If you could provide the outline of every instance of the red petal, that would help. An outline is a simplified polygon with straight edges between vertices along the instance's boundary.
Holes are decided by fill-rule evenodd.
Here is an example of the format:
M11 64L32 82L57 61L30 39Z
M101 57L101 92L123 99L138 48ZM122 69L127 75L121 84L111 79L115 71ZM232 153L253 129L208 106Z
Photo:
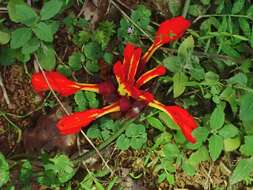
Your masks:
M57 124L57 128L59 129L60 133L65 135L68 134L76 133L80 131L81 127L85 127L88 126L91 122L95 120L97 116L101 113L101 110L99 109L92 109L81 112L77 112L67 116L65 116L59 120Z
M63 96L67 96L73 94L79 90L80 88L79 86L75 84L76 83L68 79L63 75L57 72L45 72L45 75L47 79L53 90L57 92ZM38 73L34 73L32 76L32 80L31 78L32 85L35 91L39 93L40 92L46 91L50 89L42 73L40 72Z
M127 79L130 84L133 84L135 79L135 77L138 67L142 51L141 48L136 48L138 49L135 49L133 54L130 60L129 61L129 68L128 72Z
M166 72L166 68L162 66L159 66L155 68L149 71L148 71L141 75L139 79L137 80L135 85L139 88L141 86L154 78L158 76L164 75Z
M167 43L171 40L176 40L182 36L185 31L189 28L190 24L191 24L189 20L186 20L183 16L179 16L171 19L169 19L161 23L159 28L156 34L155 40L155 44L163 43L161 44Z

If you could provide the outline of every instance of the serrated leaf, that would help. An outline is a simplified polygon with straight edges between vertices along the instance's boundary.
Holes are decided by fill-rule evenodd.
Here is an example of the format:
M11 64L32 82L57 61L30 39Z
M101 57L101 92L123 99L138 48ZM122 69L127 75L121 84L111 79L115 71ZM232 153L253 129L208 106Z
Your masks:
M182 59L182 57L178 56L168 56L170 57L166 57L163 61L163 65L170 71L175 73L180 71L182 70L183 64L184 63Z
M84 47L84 53L87 58L91 60L96 60L102 57L102 50L100 46L98 46L100 45L94 42L91 42L87 43Z
M237 50L232 47L230 46L232 45L227 44L223 43L225 44L222 44L221 49L224 53L232 57L234 57L239 58L240 56L240 55Z
M9 0L8 3L7 7L8 11L9 17L11 20L12 21L17 23L18 21L19 23L16 11L16 5L26 5L24 2L24 0Z
M30 54L34 52L39 48L40 44L39 40L33 37L34 38L31 38L28 42L24 44L21 50L22 53L25 54Z
M70 67L66 65L58 65L57 67L57 71L58 71L64 75L68 77L72 75L72 71Z
M184 91L186 86L186 82L188 81L188 78L183 72L180 72L176 73L173 77L173 94L174 98L175 98L181 95L181 93L182 95Z
M161 131L165 131L166 128L165 127L161 122L161 121L153 117L148 117L147 120L150 125L155 128Z
M56 64L55 52L53 48L47 47L47 49L39 49L36 54L37 54L39 63L41 64L42 68L49 71L54 69Z
M238 84L242 86L247 86L248 79L246 75L243 73L238 73L236 74L227 80L228 84Z
M192 166L197 167L198 165L199 164L204 161L206 161L210 159L208 151L206 147L205 146L201 146L196 152L192 153L188 160L188 161Z
M233 14L237 14L243 9L245 2L245 0L236 0L234 4L233 5L231 12Z
M225 125L222 129L219 130L219 135L220 135L226 139L226 138L230 138L235 136L239 134L239 132L238 128L235 127L235 126L231 124L229 124Z
M239 115L241 120L244 121L251 121L253 120L252 116L253 110L253 93L246 93L246 94L240 97L240 111Z
M217 160L219 157L223 149L223 138L221 136L217 135L212 135L209 139L208 147L210 155L213 161Z
M250 25L247 19L245 18L239 18L239 23L240 27L242 30L245 36L250 37L251 31Z
M192 36L190 36L186 38L180 45L178 49L178 55L184 57L190 56L189 55L189 53L191 53L194 47L194 40Z
M205 12L205 10L203 6L199 4L192 4L194 5L190 5L188 11L189 14L196 17L204 14Z
M228 138L224 139L224 151L227 152L235 151L238 147L239 148L241 143L240 138L239 136L232 138Z
M236 113L238 106L237 100L236 93L235 89L231 87L226 87L228 88L225 88L223 92L220 95L220 99L223 100L227 101L230 105L231 109L232 109L233 113Z
M216 130L221 128L223 126L225 119L224 106L220 105L217 105L213 112L212 113L210 119L210 126L211 128Z
M91 108L98 108L99 104L99 102L96 97L96 93L87 91L84 92L89 106Z
M178 157L178 156L180 153L179 149L178 149L177 145L171 143L167 143L163 148L163 150L162 148L164 154L166 158L169 158Z
M0 44L3 45L8 43L10 39L10 34L6 32L0 31Z
M6 183L8 182L9 178L9 165L3 154L0 151L0 187L1 187Z
M129 138L127 138L124 134L120 136L119 137L116 141L117 148L119 148L121 150L127 150L128 149L130 145L130 141Z
M12 31L11 37L10 46L12 49L16 49L21 47L30 40L32 36L32 32L30 28L20 28L18 29L13 32Z
M250 159L243 159L239 161L230 178L231 185L232 185L241 181L248 177L249 177L253 170L253 158L248 158Z
M81 69L82 67L81 63L82 59L82 54L79 52L75 52L69 57L68 64L74 71L77 71Z
M78 107L77 111L83 111L87 109L88 105L88 103L84 92L82 91L77 91L79 92L75 93L74 97L75 103L76 103Z
M40 12L41 18L41 20L47 20L53 17L60 11L63 4L63 2L59 0L51 0L45 3L44 4Z
M52 28L50 26L43 22L39 22L41 23L36 24L32 29L38 39L42 40L46 42L51 42L53 41L53 37Z
M36 13L33 9L33 8L25 4L18 4L15 6L16 16L17 21L28 26L30 26L36 22L38 18Z
M140 137L138 137L132 138L130 140L130 145L133 149L138 150L140 150L146 142L147 138L144 136Z

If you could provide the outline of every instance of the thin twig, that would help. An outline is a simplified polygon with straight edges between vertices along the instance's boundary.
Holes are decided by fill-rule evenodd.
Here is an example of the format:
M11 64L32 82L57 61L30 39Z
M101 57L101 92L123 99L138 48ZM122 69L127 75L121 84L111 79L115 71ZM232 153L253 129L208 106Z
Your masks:
M143 30L140 26L127 15L117 4L118 3L116 3L112 0L111 2L114 7L115 5L115 8L117 8L125 18L129 21L138 29L151 41L153 42L153 40L151 36L149 36L149 34Z
M2 89L3 95L4 98L8 106L11 104L10 101L10 100L7 93L6 89L3 83L3 80L0 72L0 85Z

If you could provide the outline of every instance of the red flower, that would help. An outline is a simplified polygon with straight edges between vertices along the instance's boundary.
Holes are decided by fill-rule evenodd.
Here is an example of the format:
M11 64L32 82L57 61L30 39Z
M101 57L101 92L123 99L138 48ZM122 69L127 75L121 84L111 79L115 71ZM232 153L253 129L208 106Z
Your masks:
M48 85L48 83L49 83L53 90L57 92L61 95L64 96L68 96L73 94L80 90L85 90L103 94L103 95L112 93L115 90L113 85L109 82L105 82L100 84L93 84L77 83L68 79L63 75L57 72L52 72L48 71L50 72L44 72L45 74L45 78L42 72L34 73L32 76L31 82L34 89L37 93L47 91L50 89Z
M116 62L112 68L118 83L118 93L115 97L119 99L114 103L101 109L92 109L81 112L78 112L64 117L58 122L57 127L62 134L68 134L80 132L81 127L86 127L97 118L109 113L120 111L125 112L129 110L130 104L134 99L136 104L143 108L146 105L160 110L166 113L180 128L185 137L189 142L194 143L195 139L192 135L192 131L198 126L192 116L185 110L177 106L166 106L156 100L152 94L144 90L138 89L142 86L154 78L165 74L166 70L164 66L159 66L142 74L136 81L135 78L137 72L140 71L139 64L145 64L150 58L156 49L172 40L175 40L182 36L185 31L190 25L189 21L180 16L168 20L162 23L161 24L158 30L153 44L141 59L141 49L131 44L127 44L124 50L124 58L122 64L120 60ZM93 84L83 84L74 82L69 80L64 76L56 72L46 72L46 77L54 90L64 96L70 95L80 90L87 90L92 91L106 95L110 94L114 91L114 87L111 83ZM32 78L32 83L35 90L39 92L48 90L49 88L42 73L35 73ZM136 115L129 112L125 115Z

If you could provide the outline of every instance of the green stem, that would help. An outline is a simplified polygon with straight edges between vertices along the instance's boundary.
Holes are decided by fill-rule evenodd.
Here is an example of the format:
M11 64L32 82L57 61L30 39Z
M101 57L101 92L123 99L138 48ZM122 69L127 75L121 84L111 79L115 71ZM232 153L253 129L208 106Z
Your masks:
M184 6L182 14L182 16L186 18L187 13L191 2L191 0L186 0Z
M196 18L193 22L194 23L195 23L199 20L203 18L214 17L232 17L245 18L250 20L253 21L253 18L250 17L246 15L240 15L226 14L210 14L206 15L201 15Z

